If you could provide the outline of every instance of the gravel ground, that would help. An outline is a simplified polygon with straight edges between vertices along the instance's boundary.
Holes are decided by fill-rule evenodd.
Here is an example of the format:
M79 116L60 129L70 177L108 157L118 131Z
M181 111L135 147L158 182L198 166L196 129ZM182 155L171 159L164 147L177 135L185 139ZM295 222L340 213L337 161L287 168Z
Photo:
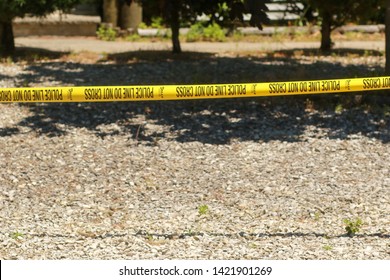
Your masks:
M366 97L357 96L344 100L361 104L347 110L339 105L332 96L314 97L283 97L237 100L88 104L0 104L0 259L390 259L390 124L388 96L370 96L381 103L377 107L365 105ZM148 52L102 55L102 61L96 64L88 63L87 57L70 56L65 60L60 57L33 63L0 63L0 87L22 86L204 83L223 82L252 82L362 76L374 76L382 71L384 58L375 52L344 50L337 56L320 56L306 49L271 53L192 53L181 56L173 56L165 52ZM357 234L348 237L343 219L364 221Z

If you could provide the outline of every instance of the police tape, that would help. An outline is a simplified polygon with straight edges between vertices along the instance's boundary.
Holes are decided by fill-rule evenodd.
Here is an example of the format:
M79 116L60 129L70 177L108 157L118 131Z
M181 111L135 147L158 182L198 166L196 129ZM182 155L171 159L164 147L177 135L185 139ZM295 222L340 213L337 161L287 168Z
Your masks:
M368 78L336 79L304 81L276 82L229 84L178 85L129 86L111 86L61 87L16 88L4 88L0 89L0 102L4 103L21 102L25 103L34 102L97 102L130 101L173 100L206 99L232 98L297 95L337 93L368 91L390 89L390 77L370 77Z

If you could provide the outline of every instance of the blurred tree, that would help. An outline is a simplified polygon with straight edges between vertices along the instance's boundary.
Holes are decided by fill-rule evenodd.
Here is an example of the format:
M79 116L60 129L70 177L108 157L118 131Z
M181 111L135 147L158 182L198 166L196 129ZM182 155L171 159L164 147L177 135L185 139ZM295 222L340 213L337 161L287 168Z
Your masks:
M102 21L109 24L113 27L119 27L120 29L137 28L138 24L142 22L142 8L138 3L131 0L96 0L98 6L101 2L102 8Z
M103 22L109 24L113 27L116 27L118 22L118 1L116 0L103 0Z
M138 26L142 21L142 8L139 3L128 1L130 0L119 0L118 13L119 11L118 20L118 26L122 29L135 28L139 27Z
M330 0L326 1L316 0L303 0L300 2L305 2L318 11L321 23L321 50L328 51L330 50L332 46L331 33L334 29L348 22L365 22L373 16L373 14L378 12L382 0L346 0L342 1L338 0ZM293 2L298 2L294 0L290 0Z
M26 15L43 16L56 10L64 10L68 9L72 7L80 1L78 0L37 0L33 1L19 0L0 0L0 55L8 55L13 53L15 49L14 37L12 27L12 20L16 17L22 17Z
M268 18L265 12L267 8L265 4L266 0L217 0L213 1L207 0L135 0L146 6L150 6L159 7L161 15L170 26L172 33L172 37L173 53L181 53L179 37L179 29L182 22L195 22L197 17L203 14L209 15L211 21L216 21L220 18L222 18L221 11L221 7L226 7L224 13L230 14L230 20L238 19L242 21L245 13L251 14L250 24L259 28L262 29L262 24L267 22Z

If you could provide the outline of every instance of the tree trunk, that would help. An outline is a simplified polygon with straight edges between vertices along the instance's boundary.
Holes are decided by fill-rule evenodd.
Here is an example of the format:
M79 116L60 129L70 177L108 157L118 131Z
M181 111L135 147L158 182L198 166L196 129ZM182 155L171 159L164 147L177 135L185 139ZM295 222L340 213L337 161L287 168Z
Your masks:
M112 28L116 27L118 22L118 5L117 0L104 0L103 5L103 22L108 24L111 25Z
M173 2L171 6L170 7L170 15L171 23L172 39L173 49L173 53L181 53L181 49L179 37L180 22L179 15L179 5L178 1L171 1Z
M386 47L385 45L386 59L385 73L388 75L390 75L390 0L386 0L386 14L385 25L386 23L385 32L385 37L386 37L385 41Z
M6 22L0 22L0 55L4 55L6 56L12 54L15 50L15 45L13 31L12 25L12 21L8 21Z
M142 7L137 3L133 1L129 6L126 2L122 2L121 6L119 8L119 20L118 24L120 28L125 30L130 28L134 29L138 27L138 26L142 21Z
M321 45L320 49L323 51L330 51L332 46L331 35L332 16L328 11L324 11L322 14L321 34Z

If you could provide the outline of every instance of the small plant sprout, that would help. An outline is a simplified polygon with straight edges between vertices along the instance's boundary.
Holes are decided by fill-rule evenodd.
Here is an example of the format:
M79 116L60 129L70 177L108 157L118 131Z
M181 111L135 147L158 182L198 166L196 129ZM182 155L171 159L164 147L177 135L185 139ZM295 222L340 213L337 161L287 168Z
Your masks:
M344 109L342 104L337 104L337 106L335 108L335 113L339 114L343 112Z
M204 215L208 213L209 209L207 205L201 205L198 207L198 211L199 215Z
M19 240L23 238L24 236L24 234L18 231L16 231L12 233L11 232L10 237L15 240Z
M315 221L319 221L321 217L321 213L318 211L317 211L313 214L314 213L309 214L314 218Z
M330 245L324 245L323 248L324 250L329 251L333 249L334 248Z
M148 241L152 241L154 238L152 234L148 233L147 233L145 237Z
M343 222L345 225L345 229L347 233L347 235L352 236L359 232L361 227L363 223L361 219L359 218L355 219L354 221L350 219L344 219Z

